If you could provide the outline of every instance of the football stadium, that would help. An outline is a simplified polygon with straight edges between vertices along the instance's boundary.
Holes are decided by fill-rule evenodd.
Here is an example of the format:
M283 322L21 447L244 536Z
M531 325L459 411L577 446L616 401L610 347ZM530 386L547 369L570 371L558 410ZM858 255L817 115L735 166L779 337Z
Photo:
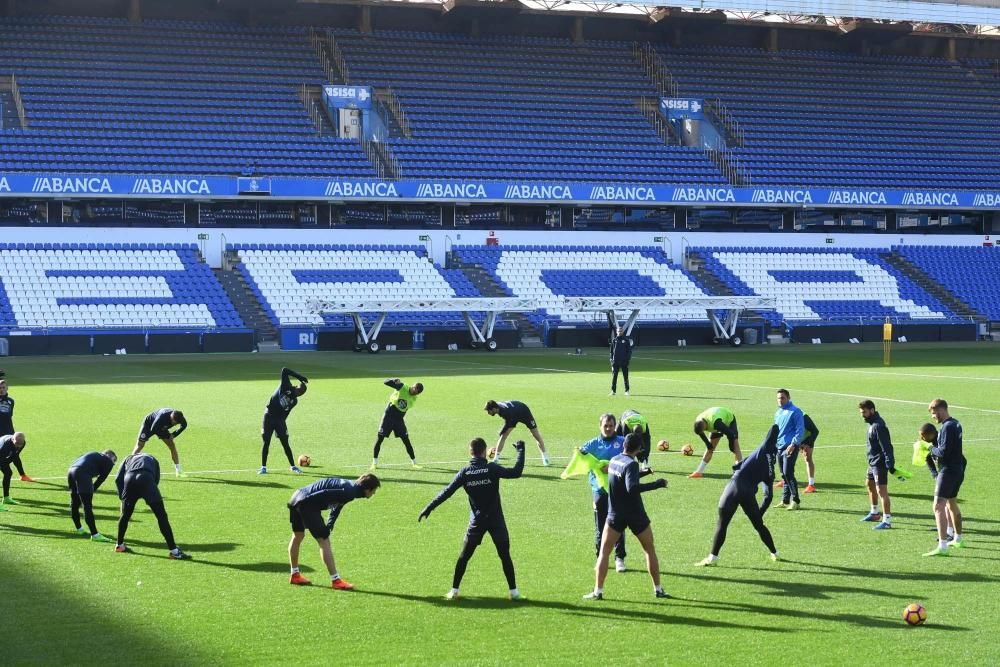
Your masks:
M711 0L675 5L627 0L0 0L0 606L5 626L0 665L649 664L691 665L1000 664L1000 647L990 626L1000 610L1000 501L985 486L1000 473L1000 442L987 423L1000 416L1000 131L1000 3L989 0Z

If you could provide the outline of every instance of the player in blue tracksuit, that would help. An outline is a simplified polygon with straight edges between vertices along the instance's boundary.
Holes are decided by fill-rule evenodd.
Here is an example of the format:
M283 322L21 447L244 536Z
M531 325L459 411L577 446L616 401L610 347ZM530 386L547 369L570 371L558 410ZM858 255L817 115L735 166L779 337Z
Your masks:
M868 462L867 485L871 508L869 513L860 520L864 522L876 522L875 530L891 529L891 504L887 486L889 473L895 474L895 465L894 452L888 427L877 411L872 400L866 400L859 403L859 411L863 420L869 424L867 435L867 458ZM880 515L878 511L877 499L881 500L883 513Z
M963 453L963 433L961 424L955 418L950 416L947 402L943 399L934 399L927 409L940 425L935 445L930 447L929 458L932 458L937 468L934 507L939 542L937 547L924 555L929 556L946 555L949 546L962 547L962 517L957 500L958 494L963 482L967 463ZM952 540L948 541L948 529L950 523L953 529Z
M636 457L642 448L643 442L640 432L634 432L625 438L623 453L614 457L609 464L609 510L602 539L601 550L595 569L595 589L583 597L594 601L603 599L603 587L613 546L626 528L632 531L645 551L648 571L654 586L654 595L658 598L670 597L661 587L659 567L650 520L645 510L641 496L643 492L666 487L668 483L663 478L644 484L639 483L641 473Z
M96 527L92 504L94 494L100 487L110 474L117 459L116 454L109 449L102 453L94 451L82 455L69 467L67 480L71 496L71 516L77 533L90 535L91 539L98 542L112 542L111 538L106 537L99 533ZM89 533L82 527L80 519L80 509L82 503L84 514Z
M0 471L2 471L2 488L3 496L0 500L0 511L8 511L8 505L14 505L19 504L10 497L10 484L13 473L9 464L18 460L20 453L26 445L25 433L16 432L12 434L0 436Z
M614 414L606 413L600 419L600 435L585 443L580 449L581 453L593 455L596 459L609 461L623 452L624 436L616 433L616 418ZM602 536L608 513L608 493L601 486L595 474L590 471L589 478L592 493L595 533L595 557L599 556ZM625 559L626 554L624 533L615 544L615 557L616 571L621 572L626 571Z
M500 495L500 479L516 479L521 476L524 468L525 442L520 440L515 443L517 458L513 467L507 468L486 459L487 445L483 438L474 438L469 445L471 458L470 463L460 470L450 484L437 495L423 510L418 518L418 522L430 516L431 512L461 488L467 493L471 511L463 546L455 567L452 587L446 596L447 599L456 599L469 561L487 533L490 535L499 556L512 600L523 599L516 585L514 566L510 554L510 539L503 512Z
M121 503L121 515L119 520L116 552L123 553L131 551L125 543L125 536L129 522L140 499L145 501L157 519L159 528L168 546L170 559L179 560L187 560L191 557L180 550L176 543L158 486L160 479L160 470L158 461L152 456L147 454L133 454L127 456L120 467L115 481Z
M773 424L759 447L740 463L723 492L719 502L719 518L710 554L696 566L711 566L715 564L726 538L728 526L735 514L737 507L742 508L771 555L772 560L779 560L771 533L763 523L763 515L771 504L775 459L780 457L777 445L779 426ZM764 489L763 500L759 508L756 501L757 487L762 485Z
M802 411L791 402L789 393L787 389L779 389L776 393L778 407L774 416L774 424L778 427L777 446L782 477L784 483L781 506L792 511L799 507L800 499L797 481L795 477L795 466L799 452L799 447L805 438L804 419Z
M299 557L300 547L307 528L320 546L322 558L330 576L332 588L340 590L352 590L354 586L339 576L330 544L330 534L345 504L359 498L370 498L380 486L380 481L374 474L366 473L353 482L348 480L334 477L322 479L296 491L287 504L293 535L288 546L288 551L291 569L290 583L294 585L308 585L312 583L299 572ZM322 518L322 512L330 508L329 518L325 524Z

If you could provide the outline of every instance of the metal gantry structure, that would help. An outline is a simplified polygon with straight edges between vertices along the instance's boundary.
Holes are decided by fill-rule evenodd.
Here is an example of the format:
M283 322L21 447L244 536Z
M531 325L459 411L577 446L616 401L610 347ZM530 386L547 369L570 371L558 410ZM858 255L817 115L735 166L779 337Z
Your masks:
M770 297L750 296L693 297L689 298L656 297L568 297L564 299L564 310L572 312L604 312L607 316L611 328L624 327L626 335L630 334L642 310L650 308L704 308L714 331L716 339L738 345L743 341L736 334L737 323L740 315L746 310L764 311L776 309L776 300ZM618 311L625 311L629 314L623 324L619 319ZM724 312L721 319L718 311Z
M370 352L375 353L382 349L377 339L389 313L407 311L440 312L461 312L470 333L470 344L474 347L481 346L490 351L495 351L498 347L493 335L498 316L505 312L530 312L539 308L535 299L513 297L493 298L392 299L360 300L315 300L307 304L312 314L347 314L351 316L361 343ZM376 313L376 321L367 328L361 316L366 313ZM483 313L482 325L477 323L476 318L479 313Z

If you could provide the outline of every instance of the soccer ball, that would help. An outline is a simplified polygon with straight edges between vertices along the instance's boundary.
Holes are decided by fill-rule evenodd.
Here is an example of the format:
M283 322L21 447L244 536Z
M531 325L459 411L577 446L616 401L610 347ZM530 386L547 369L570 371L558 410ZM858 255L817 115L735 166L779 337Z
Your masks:
M303 454L298 457L298 463L299 467L306 467L310 466L311 462L311 457L305 454Z
M923 624L927 619L927 611L920 603L911 603L903 610L903 618L910 626L915 626Z
M658 444L658 450L661 451L669 451L670 445L669 447L669 442L666 440L660 440Z
M681 450L685 456L691 456L695 453L693 447L689 444L684 444Z

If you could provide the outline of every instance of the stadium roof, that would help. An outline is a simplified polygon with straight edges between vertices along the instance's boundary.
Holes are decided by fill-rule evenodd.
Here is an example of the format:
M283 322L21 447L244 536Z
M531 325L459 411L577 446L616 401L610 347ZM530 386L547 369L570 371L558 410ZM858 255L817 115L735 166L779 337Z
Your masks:
M556 12L573 12L627 15L656 15L668 10L675 13L704 14L718 12L733 22L748 21L782 24L849 25L860 18L888 23L899 22L913 23L915 31L941 31L980 34L995 33L1000 23L1000 0L763 0L683 0L677 4L654 0L515 0L527 9ZM361 0L360 4L375 4L387 6L408 4L445 5L454 0ZM300 4L344 4L345 0L296 0ZM484 4L507 4L511 0L476 0Z

